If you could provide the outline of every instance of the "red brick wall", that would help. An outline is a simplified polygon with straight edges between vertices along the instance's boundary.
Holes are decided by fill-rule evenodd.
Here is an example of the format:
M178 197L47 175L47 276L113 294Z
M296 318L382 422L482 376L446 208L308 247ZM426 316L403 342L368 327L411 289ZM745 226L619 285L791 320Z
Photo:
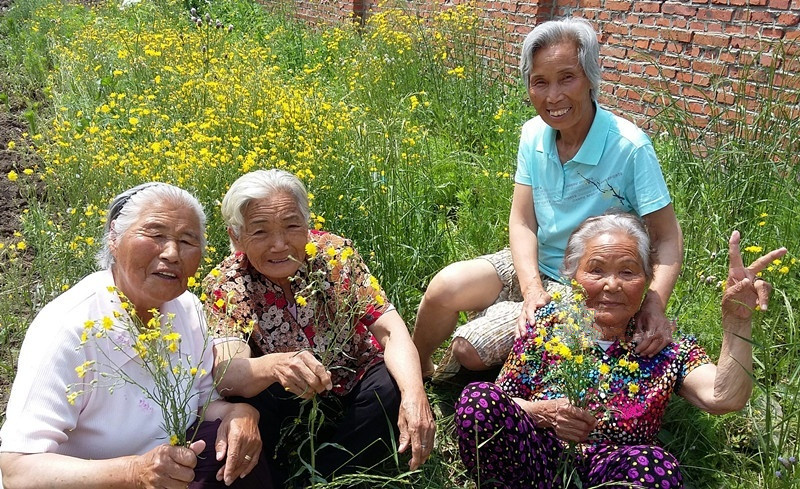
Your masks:
M717 114L735 116L731 105L736 93L747 93L746 107L750 111L759 112L765 93L783 99L799 117L800 84L800 0L544 0L540 2L503 0L473 0L470 4L480 10L484 23L482 36L486 56L500 63L510 75L517 76L519 50L524 36L539 22L565 16L580 16L592 22L599 34L604 82L601 88L601 102L646 127L651 127L652 117L671 102L663 93L671 94L674 102L694 113L694 127L703 127ZM382 8L369 0L330 1L295 0L298 16L313 22L337 23ZM458 0L405 0L390 6L405 5L422 15L463 2ZM776 46L778 41L783 43L783 51Z

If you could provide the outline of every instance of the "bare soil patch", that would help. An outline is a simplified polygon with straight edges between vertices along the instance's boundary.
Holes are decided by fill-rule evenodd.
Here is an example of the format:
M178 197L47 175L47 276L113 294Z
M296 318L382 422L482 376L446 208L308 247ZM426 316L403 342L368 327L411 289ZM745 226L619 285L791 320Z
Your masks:
M19 146L25 126L21 121L12 114L0 112L0 240L6 239L13 235L13 231L18 229L20 215L25 206L25 202L20 192L19 185L8 178L8 174L13 171L20 175L26 167L31 166L24 155L15 149L11 150L7 149L9 141L14 141ZM0 0L1 3L7 0Z

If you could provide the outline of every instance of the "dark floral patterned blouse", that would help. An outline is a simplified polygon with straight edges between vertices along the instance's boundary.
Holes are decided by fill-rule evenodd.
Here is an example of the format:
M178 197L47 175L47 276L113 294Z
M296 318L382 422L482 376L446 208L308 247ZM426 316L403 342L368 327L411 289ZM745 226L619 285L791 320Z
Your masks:
M671 394L678 391L684 378L694 369L711 361L694 337L684 335L679 341L670 343L658 354L650 358L640 356L634 352L635 345L631 342L616 341L605 351L596 344L591 348L591 355L600 360L603 372L600 382L602 386L589 402L588 409L598 415L599 423L588 439L596 442L626 445L651 444L655 441ZM517 340L495 383L511 396L534 401L565 397L552 375L548 375L548 358L541 345L551 339L552 325L558 320L558 313L553 307L537 309L535 326L528 326L528 335ZM600 377L599 368L589 375ZM544 337L537 340L541 332L545 332Z
M290 278L295 304L286 299L282 287L273 283L253 267L243 253L237 252L223 260L204 280L206 310L216 338L238 335L249 342L254 355L311 350L332 373L333 393L344 396L361 379L369 368L383 361L382 348L368 328L391 307L384 293L349 240L327 232L310 230L305 259L294 276Z

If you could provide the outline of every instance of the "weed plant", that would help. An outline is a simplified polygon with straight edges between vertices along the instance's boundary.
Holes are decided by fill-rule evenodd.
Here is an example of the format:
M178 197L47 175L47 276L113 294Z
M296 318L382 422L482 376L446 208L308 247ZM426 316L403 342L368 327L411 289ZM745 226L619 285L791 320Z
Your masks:
M519 128L533 113L524 103L524 91L485 66L475 47L483 22L468 5L446 7L424 22L411 7L386 8L369 18L365 26L307 27L292 18L290 3L270 2L266 8L241 0L145 0L122 9L117 2L87 6L55 0L18 0L0 21L0 59L7 95L29 109L30 135L17 149L35 152L42 162L31 175L18 175L22 185L43 181L47 191L39 198L32 192L19 234L0 248L0 351L0 374L6 392L13 375L14 354L33 315L48 301L92 270L108 200L122 190L147 180L168 181L196 194L209 214L209 246L197 282L227 253L228 243L218 206L229 184L246 171L277 166L296 173L310 188L314 223L352 239L409 325L429 278L449 262L496 250L508 242L507 224ZM798 122L791 117L792 102L764 89L756 105L745 90L734 94L733 112L749 107L750 120L720 110L703 132L685 131L694 125L677 100L670 101L657 121L664 132L655 141L686 240L685 265L668 311L685 331L696 334L712 355L719 351L719 285L727 271L727 238L734 227L742 231L745 247L789 247L789 256L764 273L776 287L771 309L758 320L754 337L757 387L750 405L741 413L711 418L676 398L661 439L682 462L689 487L796 487L796 476L788 457L798 457L800 368L795 313L800 293L796 254L798 211ZM461 387L430 389L438 427L437 446L429 462L416 474L403 474L407 459L394 460L384 476L360 479L362 485L384 487L473 487L460 462L453 434L452 405ZM770 88L777 63L761 85ZM782 50L773 59L789 58L791 50Z

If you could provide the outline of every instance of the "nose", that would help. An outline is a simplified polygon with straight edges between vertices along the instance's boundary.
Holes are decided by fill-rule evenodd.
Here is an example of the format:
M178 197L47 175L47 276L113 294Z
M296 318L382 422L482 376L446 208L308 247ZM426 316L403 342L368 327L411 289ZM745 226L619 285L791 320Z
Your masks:
M604 285L604 290L611 292L618 291L621 287L621 280L616 275L612 274L606 278Z
M161 251L160 256L163 259L170 262L177 262L179 255L179 246L177 240L167 239L164 244Z
M562 92L558 83L550 83L548 86L546 96L547 102L552 103L557 102L561 97Z
M288 246L288 241L286 238L285 233L279 232L280 233L275 233L269 243L269 248L271 252L280 252L285 251Z

